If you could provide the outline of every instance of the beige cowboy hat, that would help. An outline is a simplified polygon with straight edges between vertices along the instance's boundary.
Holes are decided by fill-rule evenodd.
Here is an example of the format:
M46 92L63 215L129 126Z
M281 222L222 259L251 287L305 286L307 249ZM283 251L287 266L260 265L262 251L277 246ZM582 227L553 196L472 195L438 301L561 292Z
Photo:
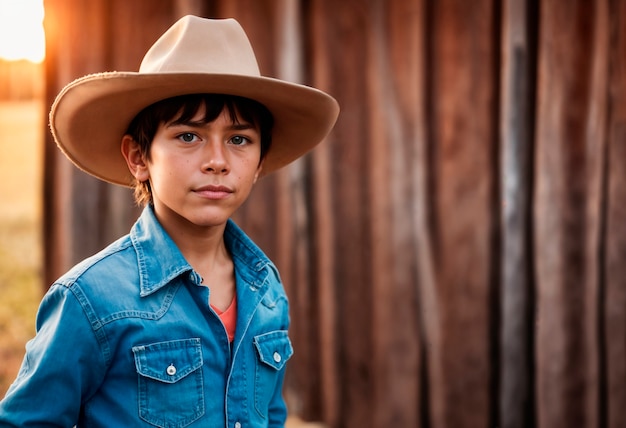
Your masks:
M290 163L310 150L326 137L334 125L339 113L339 106L334 98L314 88L268 77L261 76L253 50L243 29L235 19L206 19L194 16L184 16L164 33L146 53L138 72L106 72L84 76L68 84L57 96L50 113L50 127L55 140L62 152L79 168L104 181L131 187L134 179L130 173L120 150L121 140L131 121L142 109L157 101L178 95L198 93L218 93L246 97L264 104L275 117L271 148L265 160L262 175L266 175Z

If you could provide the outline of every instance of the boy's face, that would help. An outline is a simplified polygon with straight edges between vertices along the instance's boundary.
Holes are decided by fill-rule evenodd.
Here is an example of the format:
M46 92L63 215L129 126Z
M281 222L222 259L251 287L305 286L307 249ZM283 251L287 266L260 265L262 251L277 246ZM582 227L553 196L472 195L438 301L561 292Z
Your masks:
M203 124L204 110L203 106L190 122L181 124L174 121L160 125L152 142L149 159L144 159L145 165L144 175L137 178L150 180L153 200L156 215L166 228L193 225L202 227L223 225L234 212L247 198L261 170L262 165L260 161L261 143L260 131L257 127L240 119L239 123L233 123L225 109L213 122Z

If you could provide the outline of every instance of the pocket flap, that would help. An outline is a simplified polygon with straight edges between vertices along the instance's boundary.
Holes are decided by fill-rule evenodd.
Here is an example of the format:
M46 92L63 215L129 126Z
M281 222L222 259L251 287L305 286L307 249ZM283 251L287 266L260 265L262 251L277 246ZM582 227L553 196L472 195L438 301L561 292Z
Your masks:
M285 364L293 354L293 350L292 345L286 330L279 330L254 337L254 342L256 347L261 361L267 365L277 370L282 369Z
M199 338L186 339L156 343L152 344L136 346L132 348L134 355L136 369L139 374L146 377L167 383L174 383L201 367L203 363L202 354L201 343Z

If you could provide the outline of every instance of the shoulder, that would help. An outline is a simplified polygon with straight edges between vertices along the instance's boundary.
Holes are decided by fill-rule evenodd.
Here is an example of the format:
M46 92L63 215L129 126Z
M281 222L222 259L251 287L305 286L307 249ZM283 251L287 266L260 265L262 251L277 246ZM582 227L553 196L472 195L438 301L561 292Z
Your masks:
M50 289L50 293L73 294L77 303L88 313L99 318L106 318L108 313L120 310L119 306L129 302L135 302L139 300L140 290L140 278L139 265L137 253L128 235L114 242L99 252L77 264L56 280Z
M131 266L136 270L137 262L136 264L137 256L128 234L111 244L99 252L83 260L71 268L54 283L60 285L67 287L72 287L75 283L91 279L105 278L114 275L119 275L120 270L128 271Z

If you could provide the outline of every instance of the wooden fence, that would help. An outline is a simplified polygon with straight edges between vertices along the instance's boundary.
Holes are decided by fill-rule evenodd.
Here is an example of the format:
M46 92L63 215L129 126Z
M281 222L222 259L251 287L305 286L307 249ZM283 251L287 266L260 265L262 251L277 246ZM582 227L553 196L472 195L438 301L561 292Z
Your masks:
M136 70L145 50L175 19L188 12L211 17L237 17L249 34L264 74L314 85L335 95L343 109L335 131L317 150L292 166L262 180L236 219L279 265L291 302L296 355L289 370L285 393L292 413L336 427L509 428L626 428L626 0L214 0L89 0L46 0L48 102L69 81L84 74L106 70ZM74 263L125 232L137 214L128 191L101 183L70 166L49 141L46 147L45 199L46 273L47 284Z

